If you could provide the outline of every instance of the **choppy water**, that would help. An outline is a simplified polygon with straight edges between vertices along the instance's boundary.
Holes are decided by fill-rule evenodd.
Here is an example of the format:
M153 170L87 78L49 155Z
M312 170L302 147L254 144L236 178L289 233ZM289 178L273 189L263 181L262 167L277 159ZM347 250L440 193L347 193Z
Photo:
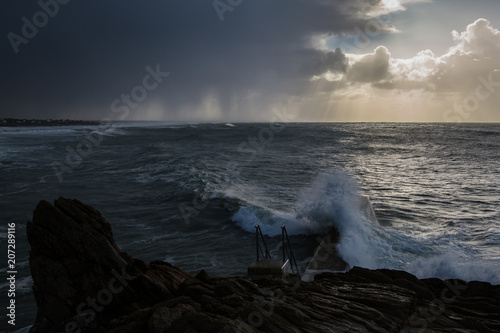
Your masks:
M500 124L277 124L191 124L137 123L116 125L102 130L103 136L96 134L98 127L76 128L0 128L0 242L5 250L7 222L17 223L18 313L18 328L32 324L37 309L32 296L28 259L29 246L25 236L25 225L38 201L44 199L51 201L60 196L76 198L95 207L111 222L116 240L121 249L143 260L166 260L194 274L203 268L213 275L243 275L255 256L254 225L259 223L267 236L271 254L280 256L281 224L286 224L297 259L303 268L333 219L343 236L339 251L349 264L367 267L403 269L422 277L458 278L500 283L500 191ZM346 192L369 195L382 226L376 226L356 218L349 203L344 200ZM58 179L53 168L55 162L72 168ZM6 300L6 284L0 283L0 296ZM6 257L0 269L6 273Z

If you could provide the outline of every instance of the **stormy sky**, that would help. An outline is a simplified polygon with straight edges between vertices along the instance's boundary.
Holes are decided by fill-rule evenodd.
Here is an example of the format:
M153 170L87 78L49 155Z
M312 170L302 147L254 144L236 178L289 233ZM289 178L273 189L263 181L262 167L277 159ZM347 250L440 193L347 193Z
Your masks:
M199 0L96 1L43 0L39 1L11 1L0 15L4 34L2 44L0 117L188 121L269 121L278 114L286 114L289 121L500 121L500 3L496 0L467 1L463 0Z

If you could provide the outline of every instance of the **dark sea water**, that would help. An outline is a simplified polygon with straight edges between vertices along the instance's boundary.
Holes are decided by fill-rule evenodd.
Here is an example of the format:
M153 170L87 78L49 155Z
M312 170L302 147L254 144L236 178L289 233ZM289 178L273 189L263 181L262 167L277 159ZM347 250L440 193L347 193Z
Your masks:
M299 266L305 267L329 224L334 223L342 233L339 251L350 266L402 269L422 277L457 278L500 283L500 124L399 124L379 123L325 124L196 124L128 123L102 127L0 128L0 240L4 255L0 269L6 275L7 223L15 222L17 239L17 330L34 322L36 307L31 291L32 282L28 265L29 247L25 234L25 227L38 201L44 199L51 201L60 196L78 199L98 209L111 223L117 244L126 252L145 261L164 260L193 273L205 268L213 276L245 275L247 266L255 260L255 224L261 224L273 256L280 257L281 225L286 224ZM352 206L343 199L349 192L369 195L381 226L347 215ZM7 306L7 284L4 279L0 284L1 307ZM65 173L57 177L53 165L60 169L65 165ZM5 317L0 324L0 329L7 329Z

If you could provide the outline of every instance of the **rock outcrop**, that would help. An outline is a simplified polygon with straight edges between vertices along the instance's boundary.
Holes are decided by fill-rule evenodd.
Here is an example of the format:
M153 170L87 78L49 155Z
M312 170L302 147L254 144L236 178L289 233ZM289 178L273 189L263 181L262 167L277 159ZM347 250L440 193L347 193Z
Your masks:
M78 201L61 198L56 200L54 206L42 200L35 209L32 222L27 225L28 240L31 246L30 257L30 267L34 283L33 290L38 309L36 321L32 332L78 332L77 328L89 327L94 328L118 316L125 315L175 297L175 293L180 285L191 275L167 263L161 262L146 263L120 251L113 237L111 227L98 211Z
M317 276L313 282L302 282L297 276L291 275L284 279L260 278L251 280L247 277L215 278L202 271L194 276L163 262L146 263L121 252L114 241L110 225L98 211L78 201L60 198L52 205L44 200L39 203L27 228L28 238L31 245L30 265L34 282L33 290L38 307L37 319L31 331L35 333L58 332L315 332L500 332L500 287L483 282L466 282L458 280L420 279L406 272L390 270L370 270L356 267L344 274L325 273Z

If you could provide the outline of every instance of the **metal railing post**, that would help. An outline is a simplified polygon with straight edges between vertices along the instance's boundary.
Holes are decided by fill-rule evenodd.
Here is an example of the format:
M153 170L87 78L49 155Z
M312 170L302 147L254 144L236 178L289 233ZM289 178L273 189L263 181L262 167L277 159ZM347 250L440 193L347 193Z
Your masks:
M299 273L298 266L295 259L292 248L285 225L283 223L282 227L283 247L283 252L285 255L285 251L287 252L290 261L290 265L293 273L293 267L295 264L295 268L297 272L297 274ZM288 253L289 252L285 250L285 243L284 245L285 238L285 236L287 241L289 249L290 252Z
M257 263L259 260L259 225L257 225L255 226L256 230L256 247Z
M285 229L284 231L285 225L283 224L281 228L282 230L282 241L283 257L283 263L285 263L286 258L285 251L286 253L285 246Z

